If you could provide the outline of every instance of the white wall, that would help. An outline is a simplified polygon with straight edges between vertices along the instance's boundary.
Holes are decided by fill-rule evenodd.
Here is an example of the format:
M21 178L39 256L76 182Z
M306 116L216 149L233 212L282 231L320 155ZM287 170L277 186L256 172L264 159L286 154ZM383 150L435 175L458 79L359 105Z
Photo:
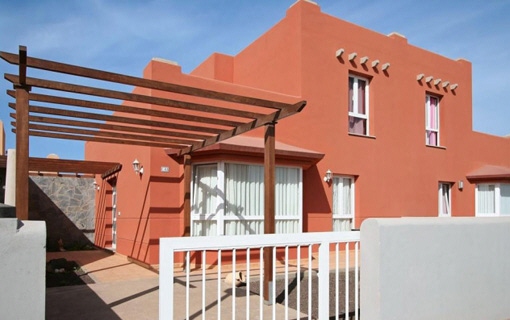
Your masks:
M45 293L46 229L44 221L20 221L15 218L0 218L0 319L45 319Z
M368 219L361 225L361 318L370 320L387 319L395 320L402 319L510 319L510 218L397 218L393 219Z

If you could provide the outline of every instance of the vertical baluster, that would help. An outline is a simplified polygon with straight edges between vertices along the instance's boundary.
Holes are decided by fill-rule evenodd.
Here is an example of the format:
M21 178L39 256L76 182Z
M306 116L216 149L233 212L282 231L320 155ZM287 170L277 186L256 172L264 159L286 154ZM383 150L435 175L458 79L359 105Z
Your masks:
M222 302L221 296L221 292L222 272L222 250L220 249L218 250L217 259L218 263L217 284L217 306L218 304L217 313L217 319L221 319L221 300Z
M186 253L185 265L186 271L186 319L189 319L189 315L190 299L190 291L189 293L190 287L190 253L188 250Z
M311 320L312 318L312 268L312 246L311 243L308 247L308 319Z
M300 303L301 277L300 279L301 273L300 269L301 251L301 245L297 245L297 269L296 273L297 281L297 289L296 302L297 310L296 318L300 320Z
M347 316L349 312L349 292L350 288L349 287L349 264L350 266L349 259L349 242L346 242L345 247L345 309L345 315Z
M245 278L246 284L246 319L249 320L250 318L250 257L251 253L250 248L247 249L246 268L246 280Z
M355 319L358 320L359 318L358 309L359 311L359 259L359 242L355 242Z
M272 272L272 284L271 288L272 292L272 315L273 319L276 319L276 289L275 291L276 285L276 255L277 247L273 247L272 253Z
M288 287L289 289L288 282L288 272L289 274L288 261L289 256L288 253L288 246L285 246L285 266L284 270L285 276L285 288L284 286L285 294L285 319L288 319Z
M264 247L261 247L259 251L259 293L260 291L259 298L259 318L263 320L263 299L264 301L263 294L263 285L264 273L263 269L264 263L263 255Z
M232 254L232 319L235 320L235 316L236 316L235 312L236 308L236 278L237 280L236 273L236 249L233 249Z
M205 270L206 260L206 251L202 249L201 255L201 259L202 259L201 263L202 273L202 319L206 320L205 319L206 309L206 278Z
M338 319L339 315L339 302L340 298L339 291L339 259L340 251L339 242L335 243L335 296L335 319Z

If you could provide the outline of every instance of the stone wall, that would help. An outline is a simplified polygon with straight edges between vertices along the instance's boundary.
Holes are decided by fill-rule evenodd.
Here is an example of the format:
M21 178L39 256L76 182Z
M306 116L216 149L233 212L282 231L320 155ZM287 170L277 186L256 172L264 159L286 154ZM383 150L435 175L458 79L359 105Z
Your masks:
M67 249L78 249L88 245L92 245L94 240L95 216L95 191L92 185L94 178L72 177L44 176L30 176L30 194L29 215L31 220L42 220L46 221L47 227L47 247L48 251L59 250L59 240L62 239L63 246Z

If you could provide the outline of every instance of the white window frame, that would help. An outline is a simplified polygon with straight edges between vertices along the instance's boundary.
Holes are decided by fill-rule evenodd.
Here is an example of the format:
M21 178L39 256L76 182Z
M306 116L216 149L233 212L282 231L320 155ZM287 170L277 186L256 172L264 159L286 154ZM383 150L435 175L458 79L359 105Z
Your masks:
M333 195L332 204L332 219L333 217L332 231L336 231L334 227L335 223L334 224L335 220L344 220L349 219L351 220L350 225L350 230L354 229L355 223L355 179L353 176L335 175L333 177L333 186L332 191ZM352 212L346 213L334 213L335 208L334 204L335 202L335 186L337 185L334 181L340 179L350 179L350 210ZM342 199L337 201L343 201L343 193L336 193Z
M426 97L425 108L425 141L427 146L440 146L440 100L441 100L439 96L432 95L427 93ZM430 108L430 99L433 98L437 100L436 117L437 128L433 128L429 126L430 120L429 122ZM433 144L429 143L429 132L433 132L436 133L436 144Z
M233 215L225 215L225 204L226 200L225 196L225 179L225 168L226 164L234 164L263 167L264 166L258 163L253 163L224 161L220 161L211 163L212 162L197 163L193 164L191 184L191 192L190 197L191 201L190 228L191 226L190 234L195 235L194 225L194 221L212 220L216 222L216 227L217 235L225 235L225 222L227 221L242 220L240 217ZM217 212L205 214L195 213L193 209L194 193L194 184L196 172L196 167L206 165L217 165L217 182L215 204ZM292 216L282 215L275 211L275 221L298 220L298 232L302 232L303 220L303 171L301 167L295 166L276 166L276 168L291 168L298 169L298 200L297 208L298 210L297 219ZM263 211L261 216L250 216L248 220L243 216L243 220L258 221L264 221L264 214Z
M355 134L369 136L369 112L370 108L369 97L369 91L370 83L369 79L349 74L349 83L351 78L353 81L353 87L352 92L353 90L352 101L348 102L353 104L353 111L348 111L348 117L352 117L366 120L366 131L364 134L354 133L349 131L350 134ZM365 113L360 113L358 109L358 82L360 79L366 83L365 90ZM350 83L348 89L350 91Z
M481 183L476 185L475 194L475 216L480 217L485 217L510 216L510 212L504 213L501 212L502 195L501 194L503 184L506 187L510 187L510 183ZM481 185L488 186L494 186L494 212L479 212L479 188Z
M438 216L441 217L451 217L452 200L451 195L452 185L454 184L447 182L440 182L438 188ZM444 210L443 191L446 187L448 200L447 203L447 213L442 213L446 210Z

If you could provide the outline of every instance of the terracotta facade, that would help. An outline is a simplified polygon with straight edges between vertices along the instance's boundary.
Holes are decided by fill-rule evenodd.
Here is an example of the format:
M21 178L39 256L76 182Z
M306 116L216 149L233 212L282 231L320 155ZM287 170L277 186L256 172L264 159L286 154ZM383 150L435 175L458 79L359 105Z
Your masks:
M442 182L450 185L451 216L475 216L475 189L478 181L510 182L510 150L510 139L472 131L472 76L471 63L463 59L453 60L411 45L404 36L397 34L383 35L322 13L318 4L301 0L289 8L284 18L236 56L214 53L190 74L182 74L179 66L159 60L152 60L143 72L146 78L247 95L262 93L249 90L254 88L268 91L263 98L283 99L284 95L303 98L308 104L302 112L279 122L276 126L276 140L284 145L277 148L277 164L302 167L302 231L332 231L333 186L322 179L329 169L333 176L353 177L354 185L354 228L359 228L364 219L372 217L438 216L438 187ZM116 250L120 253L150 264L158 264L159 237L182 236L184 232L183 207L184 198L183 169L179 159L172 159L163 149L118 145L110 145L87 142L85 159L121 162L124 168L114 179L117 191ZM246 140L246 145L231 143L192 154L192 163L227 161L263 164L263 154L253 141L263 139L263 129L258 129L243 135L256 140ZM112 183L95 178L101 186L96 205L96 244L107 247L111 245L111 198ZM349 78L366 80L365 97L366 131L361 134L349 133ZM439 142L437 146L426 145L426 96L436 97L439 102ZM489 179L475 173L486 165L503 170ZM143 175L135 174L130 167L135 158L145 167Z

